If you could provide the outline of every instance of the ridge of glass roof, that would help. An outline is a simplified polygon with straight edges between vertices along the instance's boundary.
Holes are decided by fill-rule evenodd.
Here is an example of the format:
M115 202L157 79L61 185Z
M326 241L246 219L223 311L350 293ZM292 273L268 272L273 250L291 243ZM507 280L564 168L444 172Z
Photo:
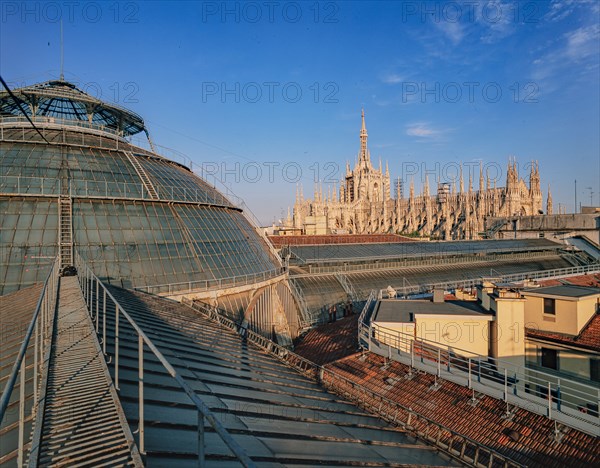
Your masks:
M128 136L143 132L148 133L142 117L131 111L114 104L105 102L84 92L68 81L60 80L52 80L16 89L11 92L20 100L20 104L16 102L7 91L0 92L0 116L22 116L21 106L30 116L52 118L87 122L106 127L123 135Z

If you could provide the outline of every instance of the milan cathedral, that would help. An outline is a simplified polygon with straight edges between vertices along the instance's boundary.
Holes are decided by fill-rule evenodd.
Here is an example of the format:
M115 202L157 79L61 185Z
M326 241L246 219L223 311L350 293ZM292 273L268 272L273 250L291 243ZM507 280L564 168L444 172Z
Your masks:
M390 176L387 162L385 171L373 167L367 143L368 137L363 110L358 161L352 171L347 163L345 176L340 180L339 192L335 187L332 194L323 197L322 187L316 187L313 199L305 199L301 187L297 191L292 217L289 213L285 225L309 234L351 233L355 234L374 233L397 233L442 239L476 239L484 236L484 219L489 216L498 217L542 214L542 193L540 187L539 164L532 163L528 184L519 176L516 161L509 161L505 187L496 187L495 181L491 184L488 176L485 181L483 171L480 165L478 190L474 190L471 175L465 192L461 168L459 179L459 190L447 183L438 183L437 194L431 195L427 176L424 182L423 193L415 195L414 184L411 180L408 198L404 198L398 182L396 198L392 198L390 192ZM552 214L552 200L549 188L546 208L547 214Z

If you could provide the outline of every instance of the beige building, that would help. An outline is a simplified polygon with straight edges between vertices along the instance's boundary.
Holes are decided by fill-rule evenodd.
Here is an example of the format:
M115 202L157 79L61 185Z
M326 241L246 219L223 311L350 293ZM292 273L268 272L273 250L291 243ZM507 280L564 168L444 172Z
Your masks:
M561 378L596 386L600 397L600 289L593 287L586 287L571 285L559 285L526 290L522 293L525 298L526 340L526 363L528 368L550 374L557 383ZM585 405L581 410L598 414L598 402ZM583 389L571 384L572 389L563 392L562 399L567 395L575 396ZM540 393L544 389L534 389Z
M519 216L538 215L542 209L539 168L537 163L532 165L528 184L519 176L516 163L512 160L508 165L506 187L497 187L491 183L488 176L486 181L481 167L478 190L474 190L471 175L466 191L461 171L458 191L447 183L439 183L436 195L431 195L429 182L426 177L423 192L417 196L411 180L408 198L404 198L399 189L396 199L391 196L390 174L387 163L384 171L380 162L378 169L373 167L368 146L368 137L363 110L360 137L360 148L354 169L347 163L345 175L340 182L339 188L334 187L330 194L324 195L322 186L316 188L313 199L305 198L301 186L297 191L293 214L284 222L286 226L302 229L305 234L323 234L350 233L354 234L391 233L415 234L441 239L476 239L483 235L485 218L491 216ZM548 189L547 211L552 212L552 200Z
M463 360L475 358L482 362L501 380L506 368L516 393L523 392L547 399L549 384L555 402L566 403L573 411L598 415L598 399L600 395L600 289L596 287L585 287L566 284L557 286L523 289L514 285L484 282L478 288L476 299L443 301L443 295L434 293L434 300L414 300L382 299L376 304L371 321L372 338L395 349L434 360Z
M488 351L487 339L490 332L490 322L494 319L480 305L473 301L453 301L449 302L424 300L408 300L382 299L377 305L373 315L372 324L374 337L378 340L405 352L410 352L411 344L414 339L428 343L438 343L444 348L464 357L487 355Z
M458 300L444 301L443 295L434 293L434 300L381 300L377 305L372 318L374 333L385 343L394 346L393 339L398 339L403 351L410 351L410 341L414 339L433 345L437 344L452 354L466 358L472 357L485 356L501 360L516 367L525 367L525 346L524 335L525 325L524 298L517 292L502 288L490 287L489 291L484 291L484 300Z

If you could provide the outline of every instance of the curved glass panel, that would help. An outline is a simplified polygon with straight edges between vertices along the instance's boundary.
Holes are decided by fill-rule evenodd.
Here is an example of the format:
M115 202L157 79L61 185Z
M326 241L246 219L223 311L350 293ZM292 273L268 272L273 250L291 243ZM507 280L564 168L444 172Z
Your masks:
M25 199L18 197L0 197L0 211L1 215L0 232L0 295L4 294L44 281L57 254L58 222L58 208L56 200L46 199Z

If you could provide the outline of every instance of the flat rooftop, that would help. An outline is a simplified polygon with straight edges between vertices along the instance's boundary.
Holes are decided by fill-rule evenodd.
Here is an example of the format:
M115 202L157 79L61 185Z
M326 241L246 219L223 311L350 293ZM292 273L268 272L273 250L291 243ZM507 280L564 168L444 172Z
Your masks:
M594 287L589 287L564 284L566 285L560 285L537 288L523 290L523 295L544 296L553 296L571 298L580 298L592 296L600 294L600 288Z
M372 321L377 322L385 322L406 323L410 322L410 314L429 315L434 316L438 315L451 316L467 316L485 318L487 319L493 316L487 311L476 301L456 301L434 302L427 300L412 300L390 299L384 299L379 301L376 306Z

